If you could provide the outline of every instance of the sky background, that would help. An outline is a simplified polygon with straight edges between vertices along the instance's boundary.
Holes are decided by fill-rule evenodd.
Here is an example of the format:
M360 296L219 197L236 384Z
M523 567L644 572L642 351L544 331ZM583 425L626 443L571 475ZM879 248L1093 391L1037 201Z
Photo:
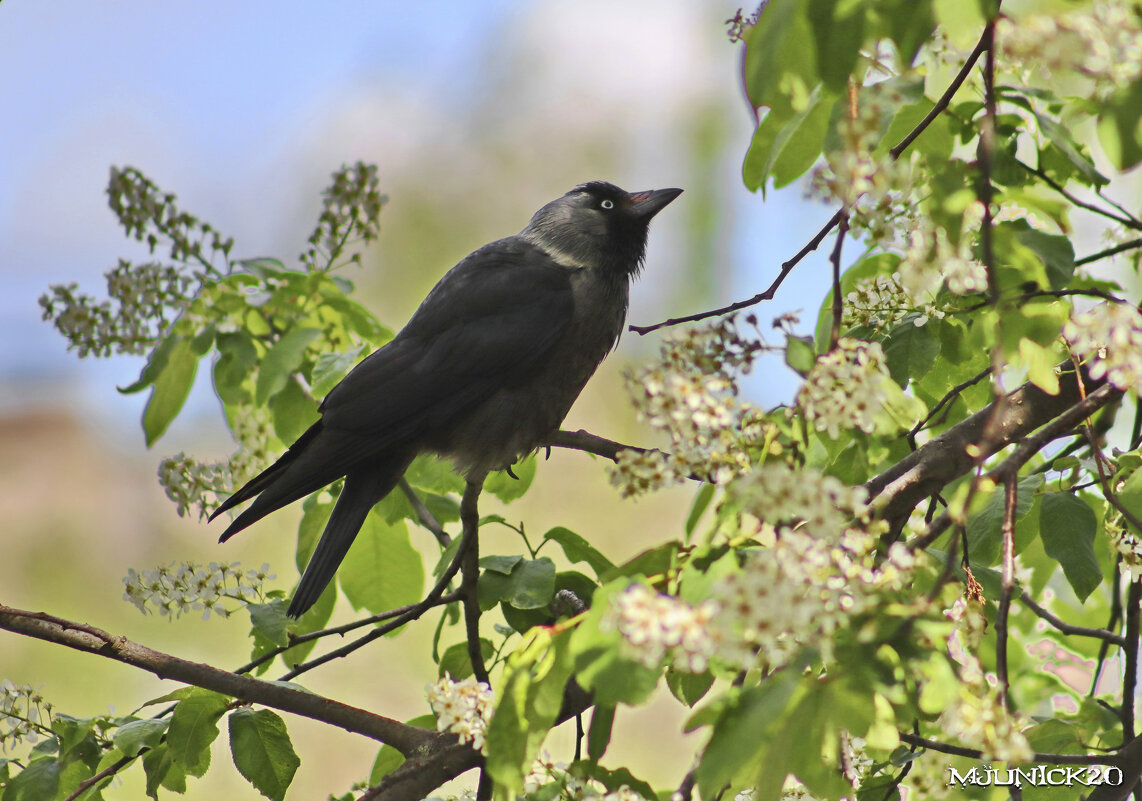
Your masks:
M204 369L184 413L149 452L138 422L147 394L120 396L142 367L142 357L79 360L40 315L37 299L50 284L76 282L89 294L105 297L104 273L121 258L147 261L146 249L124 238L107 206L105 189L111 165L138 167L189 211L236 239L234 257L275 256L292 264L313 227L330 173L346 162L375 161L387 195L380 239L346 275L358 284L360 300L391 327L400 327L438 277L476 246L520 230L535 209L582 181L603 178L631 190L677 186L687 190L652 225L647 266L632 294L631 321L641 325L722 305L758 293L833 211L803 201L799 187L761 197L744 190L739 170L754 124L739 88L740 51L724 34L735 2L559 0L412 3L375 0L174 3L146 0L3 0L0 9L0 321L0 519L5 520L0 601L90 621L161 650L225 666L246 661L245 615L229 621L145 617L120 599L126 568L229 559L250 567L269 562L281 589L292 587L296 509L287 509L221 548L216 527L178 518L153 476L158 459L182 450L210 459L230 452ZM556 452L525 498L502 513L538 531L561 524L590 537L617 561L680 529L693 493L685 486L640 503L620 503L600 464L580 454ZM0 643L0 677L36 685L71 715L99 714L170 690L151 676L20 637ZM310 675L310 687L405 719L425 712L422 683L433 674L427 625ZM660 339L626 335L572 410L567 425L641 444L650 438L624 400L622 370L653 356ZM290 732L304 757L290 797L326 797L362 777L377 750L374 743L290 717ZM612 757L624 762L623 742L638 750L630 764L664 786L683 772L693 746L647 741L645 731L679 730L677 705L666 702L620 715ZM809 328L828 273L827 253L818 253L794 271L775 302L758 310L762 321L803 308ZM757 402L770 406L791 396L796 384L776 357L756 373L749 388ZM189 797L256 798L233 770L220 766L195 785ZM481 531L482 548L519 549L504 531ZM137 769L108 798L143 797ZM569 754L565 732L551 748L562 758ZM218 738L214 760L228 763L224 738ZM414 541L429 554L434 543L414 532Z
M425 276L399 300L378 310L390 325L402 324L425 289L457 259L483 242L519 230L533 209L582 180L606 178L632 190L670 185L687 188L676 218L656 220L647 272L634 293L632 322L645 323L750 296L768 284L778 267L831 213L804 202L797 188L771 194L767 204L741 186L740 163L753 128L738 87L739 50L726 39L724 22L738 6L731 2L483 2L475 3L335 2L74 3L6 0L0 8L0 104L8 119L0 129L0 281L0 403L8 407L49 402L73 404L111 426L135 429L145 395L124 398L112 389L135 378L140 358L78 361L40 314L36 299L50 283L77 281L88 293L104 296L102 273L120 257L146 259L146 250L124 239L107 207L104 191L110 165L136 165L192 212L237 238L237 256L297 254L314 221L319 190L335 167L359 159L377 161L394 218L412 193L423 207L459 208L455 248L419 259L415 239L395 234L387 216L382 236L411 244L393 260L398 284L413 270ZM698 201L694 176L718 204L717 249L696 254L668 230ZM764 319L819 303L823 252L794 275L777 302L761 310ZM793 391L793 379L778 366L756 389L771 404ZM693 158L694 120L700 114L716 132L715 154ZM197 388L189 409L200 416L214 415L208 388ZM492 205L511 209L492 219L467 218L468 210ZM384 284L357 273L349 276L371 291Z

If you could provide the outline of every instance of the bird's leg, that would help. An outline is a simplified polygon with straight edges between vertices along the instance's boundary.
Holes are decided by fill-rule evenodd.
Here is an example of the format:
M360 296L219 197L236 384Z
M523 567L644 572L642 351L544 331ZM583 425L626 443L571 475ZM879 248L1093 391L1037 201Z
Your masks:
M489 680L483 659L479 627L480 609L478 599L479 552L477 531L479 523L478 499L482 490L485 475L468 478L462 498L460 512L466 546L461 567L462 571L461 593L463 597L468 652L475 678L488 684Z

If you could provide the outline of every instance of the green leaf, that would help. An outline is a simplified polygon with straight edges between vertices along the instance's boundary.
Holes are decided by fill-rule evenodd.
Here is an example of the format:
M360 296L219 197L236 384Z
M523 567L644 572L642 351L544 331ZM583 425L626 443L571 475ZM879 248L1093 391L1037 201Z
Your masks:
M320 330L313 328L296 328L287 333L267 352L260 365L256 384L255 397L255 404L261 406L285 387L290 374L301 366L306 348L320 334Z
M286 270L285 266L280 260L270 257L258 257L254 258L233 261L234 266L246 270L252 274L263 280L273 277Z
M1057 492L1043 495L1040 517L1040 534L1046 553L1061 565L1065 575L1079 599L1084 601L1103 581L1103 574L1094 552L1094 541L1097 528L1097 519L1095 513L1087 503L1067 492Z
M763 683L732 695L725 701L716 720L711 737L701 757L696 776L702 798L711 798L762 755L767 748L774 729L785 715L791 705L797 685L796 677L791 676L789 670L783 670L767 678ZM784 765L774 765L774 772L781 772L784 779Z
M521 609L511 605L505 601L499 605L507 623L517 632L524 633L533 627L550 623L553 616L567 617L577 613L579 608L571 604L570 599L561 599L557 597L562 590L571 593L588 607L598 585L585 575L576 571L564 571L556 574L552 601L546 605L532 609Z
M145 408L142 420L146 444L150 448L167 429L182 407L193 385L198 363L190 340L180 339L172 348L164 366L154 382L153 390Z
M479 590L481 608L488 609L502 601L518 609L538 609L546 607L550 602L554 592L556 571L554 563L546 556L535 560L520 559L507 575L495 569L485 571L480 577Z
M549 630L537 629L525 637L520 647L509 657L501 684L496 709L487 727L487 769L497 783L517 792L522 791L524 777L529 770L548 731L555 722L562 706L565 687L572 674L572 661L569 647L570 631L552 636Z
M415 602L422 596L425 575L423 561L418 551L410 543L407 527L403 521L388 525L374 509L369 514L348 553L339 571L341 587L355 610L363 608L375 614Z
M1018 229L1016 235L1019 241L1037 254L1044 264L1051 289L1062 289L1069 285L1075 269L1075 257L1073 245L1066 236L1048 234L1028 227Z
M283 388L272 397L269 404L275 433L283 442L288 443L296 441L319 417L317 402L305 392L299 383L291 375Z
M857 62L865 31L866 9L863 1L809 0L808 13L816 44L817 70L827 87L837 93L844 91Z
M176 705L172 714L167 734L167 744L173 761L190 775L203 776L210 763L210 745L219 733L217 723L224 713L230 701L229 697L207 690L197 689Z
M122 394L134 394L141 391L154 383L165 368L171 353L178 344L183 341L183 337L173 333L169 335L152 350L146 364L135 382L126 387L117 387L117 391Z
M269 709L255 710L245 707L235 710L229 717L230 744L234 763L241 774L263 795L275 801L282 801L300 762L293 748L284 721L275 713Z
M559 545L567 559L573 563L584 562L590 566L596 577L601 577L605 573L614 569L614 564L584 538L576 533L564 527L556 527L549 530L544 536L544 542L551 541Z
M164 787L174 792L185 793L187 772L175 762L168 744L160 744L143 754L143 764L146 777L146 792L148 796L157 800L159 787Z
M910 380L917 380L923 377L933 366L940 351L940 339L931 326L917 326L906 320L890 332L883 345L887 366L891 376L898 385L905 387Z
M588 758L595 762L603 757L610 742L615 716L615 708L611 706L603 706L595 705L588 730L587 747Z
M664 573L674 565L681 546L678 541L669 541L640 553L627 562L608 571L598 577L603 581L610 581L621 576L644 576L651 577Z
M800 110L795 110L781 98L758 124L743 164L743 182L750 191L762 190L764 195L768 178L773 176L775 189L786 186L805 173L817 160L822 152L830 121L837 99L835 95L815 89L809 96Z
M1002 548L1002 526L1005 505L1004 490L1001 485L995 489L983 510L969 518L966 528L968 539L968 553L973 567L994 565L998 562ZM1031 509L1034 502L1034 494L1043 483L1043 476L1034 474L1019 481L1017 495L1015 517L1016 521L1021 520ZM1016 541L1016 553L1026 544Z
M536 473L537 461L534 455L529 455L511 467L517 478L513 478L506 470L492 473L487 479L484 485L484 491L488 492L497 497L502 503L509 503L523 496L531 485Z
M524 558L519 555L493 555L480 558L478 564L480 568L505 575L510 575L515 568Z
M788 336L785 351L785 364L803 377L807 376L817 360L814 344L811 337Z
M611 770L591 761L582 760L574 763L569 768L569 772L574 776L593 779L599 782L611 793L617 793L624 786L629 788L644 798L649 799L661 798L662 794L655 792L649 783L642 779L636 777L626 768Z
M114 746L128 756L134 757L144 748L151 748L157 745L167 730L169 723L166 719L146 719L133 721L119 727L115 732L112 739Z
M363 345L348 351L343 352L323 353L318 357L313 370L311 380L311 387L313 396L319 398L324 397L346 374L357 362L364 347Z
M575 676L584 689L595 692L596 704L615 706L620 703L635 705L643 703L654 692L661 670L640 664L628 651L621 635L614 627L601 625L614 595L625 590L628 585L624 580L597 590L590 610L572 633L571 648L575 661Z
M450 646L441 657L438 667L438 676L443 677L447 675L457 682L475 674L468 651L468 643L464 641ZM480 638L482 659L485 663L495 655L495 649L493 643L485 638Z
M276 646L288 646L287 625L289 621L286 615L287 604L284 600L275 599L265 604L248 604L247 608L249 612L252 626L252 632L260 635Z
M711 483L702 483L695 496L685 523L685 532L688 542L693 534L699 521L715 495L716 486Z
M816 71L816 50L812 25L807 13L809 5L799 0L770 0L762 10L757 23L748 34L744 69L747 92L753 107L772 107L781 105L784 97L786 106L796 108L798 104L788 102L789 98L806 98L819 81Z
M34 760L7 782L3 790L3 801L48 801L55 798L60 784L60 764L56 758L47 757Z
M1117 169L1124 171L1129 170L1142 161L1142 81L1136 79L1101 106L1098 127L1099 139L1107 156Z
M668 669L666 673L667 685L674 697L691 708L702 699L712 686L714 679L713 675L708 671L697 674Z

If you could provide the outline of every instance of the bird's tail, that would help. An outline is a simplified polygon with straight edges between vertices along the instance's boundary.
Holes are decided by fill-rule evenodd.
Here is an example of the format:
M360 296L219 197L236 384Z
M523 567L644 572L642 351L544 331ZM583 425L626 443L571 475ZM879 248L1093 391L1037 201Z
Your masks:
M387 495L398 483L411 461L411 455L401 453L365 470L355 471L349 474L319 542L310 559L288 609L288 616L298 618L315 603L330 582L373 506Z

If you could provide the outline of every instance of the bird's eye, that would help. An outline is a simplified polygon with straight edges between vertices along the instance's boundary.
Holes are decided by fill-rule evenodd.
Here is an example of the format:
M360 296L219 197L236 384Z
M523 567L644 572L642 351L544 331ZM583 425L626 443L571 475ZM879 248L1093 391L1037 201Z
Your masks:
M601 201L600 206L602 209L606 210L613 209L614 205L613 201L609 199L605 199Z

